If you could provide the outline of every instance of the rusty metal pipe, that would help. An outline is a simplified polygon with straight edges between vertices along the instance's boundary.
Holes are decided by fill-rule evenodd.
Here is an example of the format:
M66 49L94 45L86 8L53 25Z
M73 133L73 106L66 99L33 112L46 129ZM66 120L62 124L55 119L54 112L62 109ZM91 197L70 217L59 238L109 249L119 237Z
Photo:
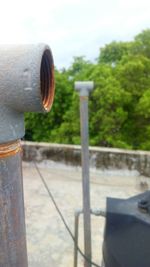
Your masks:
M24 111L42 112L46 112L50 110L54 96L54 71L53 60L51 52L47 45L39 44L41 45L11 46L0 47L0 267L27 267L26 233L25 229L24 200L23 193L22 168L21 163L21 145L19 139L24 136Z
M25 223L23 193L22 172L21 165L21 146L20 142L16 141L10 144L0 145L0 267L27 267L27 253L26 246L25 227Z

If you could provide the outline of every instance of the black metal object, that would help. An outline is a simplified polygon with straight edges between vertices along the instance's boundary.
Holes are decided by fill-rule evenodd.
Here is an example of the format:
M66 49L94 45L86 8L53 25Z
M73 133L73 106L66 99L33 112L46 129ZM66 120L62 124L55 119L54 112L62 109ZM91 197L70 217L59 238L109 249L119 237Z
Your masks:
M149 213L150 216L150 194L146 194L146 196L144 193L144 197L141 199L140 200L138 204L138 206L141 211L141 212L148 213Z
M149 211L150 195L150 190L144 193L128 199L127 200L110 198L107 199L107 205L106 222L104 239L103 248L103 255L104 259L105 267L150 267L150 215Z

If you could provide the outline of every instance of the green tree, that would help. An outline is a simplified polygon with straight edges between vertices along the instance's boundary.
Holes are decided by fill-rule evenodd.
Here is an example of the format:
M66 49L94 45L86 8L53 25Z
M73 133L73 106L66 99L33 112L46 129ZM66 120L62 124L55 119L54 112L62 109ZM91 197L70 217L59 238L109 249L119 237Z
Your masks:
M150 29L146 29L136 36L135 37L134 42L132 44L131 50L133 54L138 55L144 55L146 57L150 58Z
M112 146L129 147L125 140L122 131L122 126L127 119L129 113L124 109L125 105L130 102L130 95L125 91L121 87L119 82L115 78L112 74L113 73L112 68L104 65L100 65L95 68L91 78L96 81L95 85L96 85L95 89L92 93L90 100L90 121L91 143L93 145L108 146ZM99 76L96 74L99 73Z
M64 115L64 119L58 130L56 130L58 134L57 137L57 142L64 143L80 144L80 126L79 101L79 97L77 93L75 92L74 87L74 81L78 80L85 81L83 80L88 80L92 72L93 72L94 64L88 61L83 57L75 57L73 63L69 69L68 70L68 77L72 84L72 96L70 102L69 108L66 111Z
M49 114L26 114L26 137L28 140L80 144L80 139L79 100L79 96L74 90L74 81L80 80L82 81L89 80L93 80L95 84L95 88L89 99L90 117L90 144L94 145L140 149L150 149L150 128L149 124L150 120L150 35L150 28L137 35L132 42L112 42L101 49L96 63L92 63L83 57L75 57L73 62L69 68L61 71L55 70L56 84L56 92L54 104L52 110Z
M55 73L56 88L55 95L54 103L52 109L50 113L43 114L41 113L37 114L33 113L27 113L25 118L26 120L26 134L25 138L29 140L38 141L48 141L53 142L57 136L55 138L55 134L59 128L64 119L64 115L66 111L69 107L71 103L72 91L72 85L69 80L68 77L67 73L65 71L61 72L60 72L56 70Z
M98 58L98 63L112 64L110 65L115 66L123 57L124 56L129 54L130 52L131 43L123 42L115 42L115 41L108 44L104 47L100 49L100 54Z
M134 148L142 148L142 139L147 137L146 132L146 128L147 123L145 120L144 116L142 116L142 113L138 113L139 108L138 107L141 102L141 100L145 94L146 91L149 90L150 84L150 60L142 55L137 55L135 56L129 56L128 58L124 58L117 66L115 75L118 81L120 81L120 84L123 89L124 90L130 94L131 102L130 100L129 105L125 106L128 113L128 119L124 125L122 129L125 135L125 137L128 143Z

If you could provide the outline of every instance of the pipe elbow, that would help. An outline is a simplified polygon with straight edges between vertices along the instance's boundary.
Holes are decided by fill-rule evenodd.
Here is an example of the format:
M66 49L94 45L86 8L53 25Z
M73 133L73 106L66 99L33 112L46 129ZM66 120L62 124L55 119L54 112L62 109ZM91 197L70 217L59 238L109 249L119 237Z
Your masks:
M23 112L48 112L51 108L53 102L54 96L54 68L53 57L50 49L47 45L43 44L36 45L25 45L1 46L0 49L0 143L14 140L23 137L24 133L24 125ZM11 133L7 134L8 130Z

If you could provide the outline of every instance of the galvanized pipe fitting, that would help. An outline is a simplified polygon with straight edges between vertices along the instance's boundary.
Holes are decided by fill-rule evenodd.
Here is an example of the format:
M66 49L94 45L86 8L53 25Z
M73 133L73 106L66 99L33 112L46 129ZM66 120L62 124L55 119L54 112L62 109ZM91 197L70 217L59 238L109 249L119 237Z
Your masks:
M0 143L3 143L19 139L23 137L25 132L24 127L24 112L44 112L49 111L53 101L54 95L54 68L52 55L51 51L47 45L43 44L37 45L26 45L0 46Z
M54 68L52 55L48 45L39 44L41 45L9 46L0 47L0 267L28 267L27 258L26 242L25 221L24 209L23 186L21 160L21 145L19 139L24 136L24 112L28 111L37 112L46 112L50 110L54 96Z
M87 96L89 96L89 92L93 90L94 86L94 82L92 81L79 81L75 82L75 91L76 89L79 93L79 95L84 97L85 96L89 97Z

